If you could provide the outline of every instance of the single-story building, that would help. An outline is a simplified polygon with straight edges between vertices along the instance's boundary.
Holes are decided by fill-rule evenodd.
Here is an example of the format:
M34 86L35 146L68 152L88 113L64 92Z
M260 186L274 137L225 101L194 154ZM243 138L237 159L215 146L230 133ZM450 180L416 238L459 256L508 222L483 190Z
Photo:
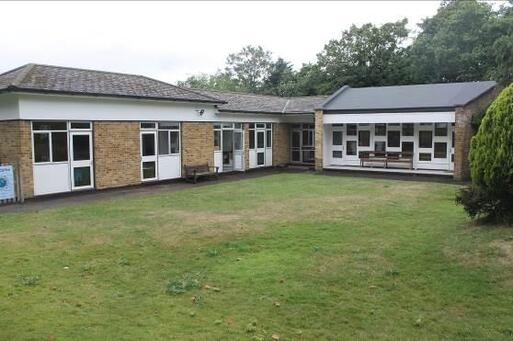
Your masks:
M255 168L291 164L315 165L316 169L358 169L407 172L431 172L461 179L468 176L467 154L472 133L471 117L485 108L495 96L496 82L481 82L366 88L342 88L331 96L281 97L241 93L185 89L143 76L36 64L29 64L0 74L0 163L15 164L20 170L21 188L25 198L49 194L135 185L150 182L181 178L187 165L205 163L218 167L221 172L244 171Z

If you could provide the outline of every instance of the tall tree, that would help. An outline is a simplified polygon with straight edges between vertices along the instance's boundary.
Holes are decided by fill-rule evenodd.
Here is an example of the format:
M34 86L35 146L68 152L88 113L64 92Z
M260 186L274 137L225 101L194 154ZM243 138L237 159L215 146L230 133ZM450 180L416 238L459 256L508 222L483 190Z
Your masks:
M226 62L225 73L239 85L239 88L251 92L258 92L262 89L264 81L269 77L272 65L272 61L271 52L263 49L261 46L253 46L249 45L244 47L238 53L230 54L227 58Z
M343 31L340 39L332 40L325 45L324 49L318 56L318 65L323 76L325 84L319 87L320 92L328 93L333 91L345 84L352 86L375 86L407 83L409 80L408 75L404 67L405 60L403 43L408 36L407 19L392 23L387 23L379 27L369 23L359 27L352 25L349 30Z
M268 77L264 80L263 85L263 92L267 94L283 96L289 96L295 94L295 72L292 67L291 64L280 57L276 61L271 64Z

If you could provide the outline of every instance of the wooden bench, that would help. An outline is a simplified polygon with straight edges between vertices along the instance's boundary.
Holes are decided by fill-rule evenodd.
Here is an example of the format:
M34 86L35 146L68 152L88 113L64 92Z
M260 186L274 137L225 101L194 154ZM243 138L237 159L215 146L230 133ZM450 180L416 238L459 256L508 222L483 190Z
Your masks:
M407 164L410 170L414 169L413 168L413 156L409 154L397 153L387 153L387 169L389 164L399 163L400 164Z
M360 163L361 167L365 167L365 163L370 163L370 167L372 168L374 164L379 163L377 164L381 163L383 164L383 168L387 168L387 158L385 154L386 153L372 152L365 152L360 155Z
M204 177L209 178L214 177L218 180L218 175L219 167L215 167L209 166L206 162L205 164L189 165L185 165L185 180L192 182L195 184L199 178Z

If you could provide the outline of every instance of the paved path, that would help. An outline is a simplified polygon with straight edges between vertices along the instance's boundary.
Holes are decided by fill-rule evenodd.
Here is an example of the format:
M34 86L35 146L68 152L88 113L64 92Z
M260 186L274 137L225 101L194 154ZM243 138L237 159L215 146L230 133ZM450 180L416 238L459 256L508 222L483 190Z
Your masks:
M214 185L218 183L237 181L271 175L284 172L306 172L309 170L295 169L262 169L260 170L254 170L244 173L239 173L221 174L218 181L201 181L196 184L188 183L182 180L178 180L170 182L162 182L121 188L109 189L98 191L91 191L79 193L76 192L37 198L28 200L22 204L15 204L0 206L0 213L29 211L33 211L70 205L90 202L100 200L105 200L130 195L140 195L165 192L171 192L194 187L198 187Z

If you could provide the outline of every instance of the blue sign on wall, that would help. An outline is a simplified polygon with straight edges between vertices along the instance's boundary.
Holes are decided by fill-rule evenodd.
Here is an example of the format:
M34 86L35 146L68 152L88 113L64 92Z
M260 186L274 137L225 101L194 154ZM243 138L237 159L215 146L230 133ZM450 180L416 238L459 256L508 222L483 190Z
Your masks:
M0 200L11 199L15 199L15 190L14 177L13 166L7 165L9 166L0 166Z

